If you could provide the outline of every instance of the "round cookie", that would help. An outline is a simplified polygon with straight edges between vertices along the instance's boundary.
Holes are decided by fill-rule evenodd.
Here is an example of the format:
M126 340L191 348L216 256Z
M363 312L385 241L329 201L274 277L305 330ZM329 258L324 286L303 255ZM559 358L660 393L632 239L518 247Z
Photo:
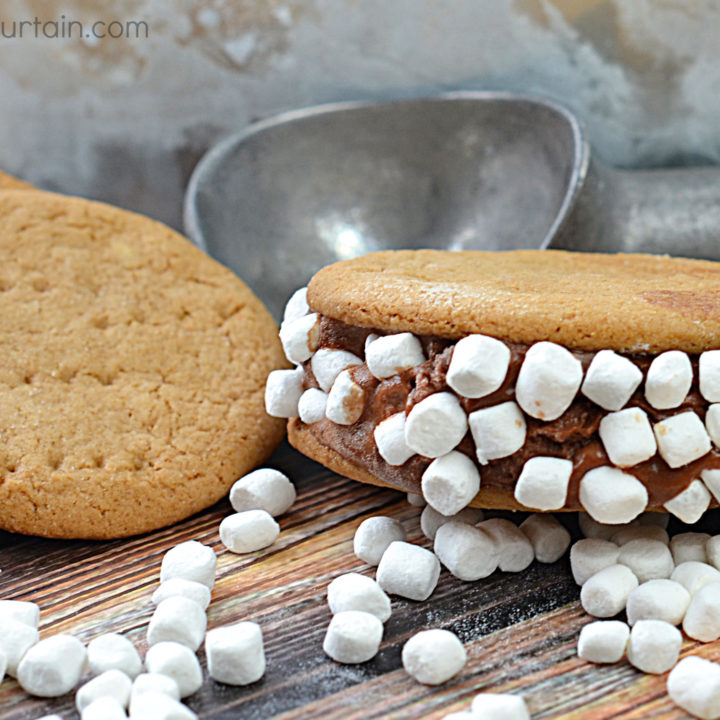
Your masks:
M176 522L222 498L236 478L266 459L283 436L283 423L266 415L263 402L264 383L269 370L286 365L276 334L278 329L263 305L239 279L168 227L138 215L95 202L40 192L0 192L0 327L0 437L0 527L10 531L60 538L108 538L134 535Z
M36 190L35 186L34 186L7 173L0 171L0 191L9 190Z

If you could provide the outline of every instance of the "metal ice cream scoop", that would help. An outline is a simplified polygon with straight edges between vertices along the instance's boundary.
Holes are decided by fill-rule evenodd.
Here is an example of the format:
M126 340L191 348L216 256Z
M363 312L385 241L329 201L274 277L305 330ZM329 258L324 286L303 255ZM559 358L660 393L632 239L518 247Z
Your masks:
M581 123L570 112L553 102L520 95L489 92L459 92L426 99L385 102L339 103L290 112L253 125L219 143L204 156L193 173L185 199L185 227L190 239L244 279L278 318L286 298L323 265L375 250L424 247L462 249L562 248L580 250L667 253L720 260L720 168L631 171L613 169L593 157Z

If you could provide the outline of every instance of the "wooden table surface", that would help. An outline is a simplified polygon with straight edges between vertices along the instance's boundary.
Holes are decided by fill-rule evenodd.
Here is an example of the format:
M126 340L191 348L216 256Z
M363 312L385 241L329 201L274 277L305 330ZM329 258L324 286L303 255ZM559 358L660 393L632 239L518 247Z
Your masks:
M223 686L207 678L201 689L186 702L201 718L294 719L440 718L452 711L468 709L472 696L479 691L521 692L535 718L664 718L688 718L670 701L665 690L666 676L644 676L625 663L597 667L576 658L578 630L589 620L578 604L579 590L571 579L567 557L551 566L536 563L520 574L499 573L475 583L464 583L443 572L436 592L424 604L395 599L378 657L363 665L345 666L334 663L321 650L329 615L324 592L331 579L349 570L373 574L352 552L353 532L361 520L375 514L391 515L404 523L411 541L430 546L419 530L419 510L409 505L403 495L352 482L328 471L283 444L268 464L286 471L298 487L298 501L280 521L282 533L272 547L252 555L233 555L222 547L217 531L220 520L232 511L226 501L175 526L144 536L112 542L53 541L0 533L0 598L36 601L41 606L41 638L63 631L75 634L85 642L106 631L126 634L144 653L146 627L153 610L150 597L157 585L162 554L176 543L194 538L213 547L218 555L217 580L208 614L209 628L242 620L258 621L264 632L267 667L263 680L245 688ZM415 683L402 669L400 655L403 643L416 631L435 627L451 629L466 645L469 660L461 673L443 686L432 688ZM30 720L53 711L65 718L76 717L72 694L55 700L31 699L10 679L0 684L0 719ZM683 652L720 660L720 643L704 645L685 642Z

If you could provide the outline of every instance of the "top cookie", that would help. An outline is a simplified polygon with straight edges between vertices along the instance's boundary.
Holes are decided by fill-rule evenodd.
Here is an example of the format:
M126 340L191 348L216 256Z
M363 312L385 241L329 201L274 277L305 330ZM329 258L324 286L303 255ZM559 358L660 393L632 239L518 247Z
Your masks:
M482 333L513 342L529 344L547 339L571 349L658 353L673 348L695 353L720 346L720 263L652 255L619 255L524 250L501 252L419 250L378 252L322 268L309 283L308 302L315 311L352 325L455 338L471 333Z
M4 172L0 171L0 190L34 190L38 188L26 182Z
M169 228L141 216L99 203L45 193L7 190L0 194L0 395L0 527L12 531L55 537L109 538L139 533L178 521L223 497L234 480L267 457L283 435L283 422L266 416L263 398L266 375L284 362L274 321L260 302L239 279Z

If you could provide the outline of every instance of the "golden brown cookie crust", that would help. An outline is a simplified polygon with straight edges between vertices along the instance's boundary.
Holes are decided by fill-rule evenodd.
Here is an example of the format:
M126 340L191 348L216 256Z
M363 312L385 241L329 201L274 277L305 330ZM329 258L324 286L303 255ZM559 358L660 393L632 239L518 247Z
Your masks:
M141 216L99 203L41 192L0 192L0 352L0 528L51 537L106 538L133 535L175 522L223 498L233 481L269 456L283 435L283 422L265 415L264 386L268 371L286 365L271 316L247 287L235 276L166 226Z
M9 190L36 190L35 186L28 183L2 171L0 171L0 191Z
M617 255L525 250L501 252L419 250L378 252L329 266L316 273L309 285L308 298L312 309L347 324L455 338L471 333L483 333L511 342L528 344L547 339L571 349L656 353L675 348L693 353L720 347L720 263L652 255Z

